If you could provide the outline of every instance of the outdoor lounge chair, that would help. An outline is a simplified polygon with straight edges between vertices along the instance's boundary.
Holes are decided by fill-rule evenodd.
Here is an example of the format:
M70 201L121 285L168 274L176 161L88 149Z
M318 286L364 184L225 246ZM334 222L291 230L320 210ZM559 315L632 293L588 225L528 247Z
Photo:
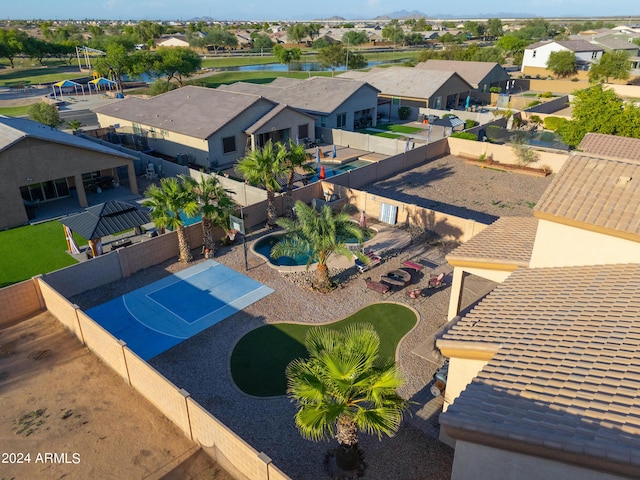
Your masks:
M436 276L437 275L432 274L429 279L428 284L428 288L438 288L443 286L444 273L440 273L440 274Z
M382 262L382 257L376 255L372 252L368 252L367 255L368 259L367 263L357 258L355 260L355 264L361 274Z

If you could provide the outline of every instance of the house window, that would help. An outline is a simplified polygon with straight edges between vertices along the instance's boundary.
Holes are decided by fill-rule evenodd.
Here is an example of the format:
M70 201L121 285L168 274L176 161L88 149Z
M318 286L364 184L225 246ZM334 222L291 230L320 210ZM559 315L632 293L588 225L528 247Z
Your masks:
M533 58L537 57L536 56L536 50L533 50L532 55Z
M347 114L345 113L339 113L341 114L337 114L337 128L343 128L346 126L346 122Z
M229 136L231 137L226 137L222 139L223 145L223 153L228 154L226 153L231 153L236 151L236 141L235 136Z
M134 134L141 135L143 131L141 125L137 123L132 123L132 127L133 131Z
M322 127L326 127L327 125L327 117L325 116L320 116L320 126Z
M592 52L592 59L597 59L598 55L598 52Z
M302 124L304 125L299 125L298 130L298 136L300 139L307 138L309 135L309 131L308 124Z

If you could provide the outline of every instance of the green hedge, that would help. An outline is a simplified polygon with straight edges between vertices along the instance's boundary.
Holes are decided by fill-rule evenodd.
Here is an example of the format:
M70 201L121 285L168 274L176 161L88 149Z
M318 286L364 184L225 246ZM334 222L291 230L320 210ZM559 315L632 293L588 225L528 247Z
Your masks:
M477 141L478 139L476 135L468 132L455 132L449 136L451 136L451 137Z

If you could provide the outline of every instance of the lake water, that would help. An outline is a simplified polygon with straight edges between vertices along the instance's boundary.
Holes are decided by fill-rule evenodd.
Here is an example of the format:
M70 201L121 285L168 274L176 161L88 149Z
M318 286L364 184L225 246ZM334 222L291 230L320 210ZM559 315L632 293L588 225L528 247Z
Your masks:
M287 65L276 63L269 64L261 64L230 67L216 67L215 70L222 71L237 71L241 72L246 71L276 71L280 72L288 70ZM332 69L321 67L318 62L291 62L289 71L329 71ZM404 60L398 60L394 61L370 61L365 68L371 68L378 65L396 63L400 63ZM345 71L346 67L342 66L335 69L335 71Z

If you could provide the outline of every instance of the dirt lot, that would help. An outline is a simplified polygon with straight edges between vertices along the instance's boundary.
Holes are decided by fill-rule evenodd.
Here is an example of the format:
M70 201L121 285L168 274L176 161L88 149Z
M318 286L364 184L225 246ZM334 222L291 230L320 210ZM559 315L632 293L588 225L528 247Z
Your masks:
M88 350L50 314L44 313L19 324L0 330L0 396L2 400L0 417L0 479L165 479L232 480L230 476L220 468L163 415Z

